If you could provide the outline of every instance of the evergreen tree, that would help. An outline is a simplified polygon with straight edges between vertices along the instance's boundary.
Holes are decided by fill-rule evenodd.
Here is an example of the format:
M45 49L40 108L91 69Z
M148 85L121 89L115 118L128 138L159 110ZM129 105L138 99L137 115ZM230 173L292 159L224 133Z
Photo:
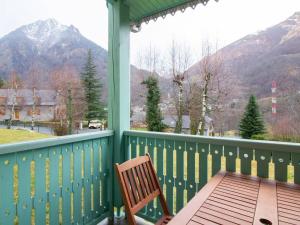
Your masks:
M89 50L88 53L87 61L84 67L82 72L81 77L83 83L85 94L85 98L87 105L85 115L85 117L88 121L89 122L94 119L102 119L106 116L105 115L103 104L101 101L101 97L102 83L101 85L99 78L98 80L96 76L97 74L96 67L93 61L93 58L91 50Z
M264 132L264 126L263 121L260 114L258 104L257 104L255 96L251 95L249 99L248 105L246 106L246 110L241 121L240 122L240 133L243 138L249 139L254 135L263 134Z
M146 104L147 108L146 117L146 121L148 125L148 130L151 131L161 131L163 130L165 126L162 122L162 118L161 111L158 104L160 103L160 91L158 87L158 80L154 76L150 76L141 84L145 84L148 90L147 97L147 102Z

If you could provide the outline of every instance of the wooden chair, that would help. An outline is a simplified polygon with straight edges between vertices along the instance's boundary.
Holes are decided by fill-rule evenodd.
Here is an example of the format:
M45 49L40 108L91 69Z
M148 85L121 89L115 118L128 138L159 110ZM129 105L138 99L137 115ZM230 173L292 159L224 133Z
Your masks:
M117 172L121 188L123 200L125 207L129 224L132 225L136 225L134 215L140 210L148 203L157 197L159 198L162 208L164 215L156 224L167 224L172 218L172 217L167 207L166 201L164 197L156 175L149 153L144 156L138 157L134 159L129 160L120 165L118 164L115 165L116 172Z

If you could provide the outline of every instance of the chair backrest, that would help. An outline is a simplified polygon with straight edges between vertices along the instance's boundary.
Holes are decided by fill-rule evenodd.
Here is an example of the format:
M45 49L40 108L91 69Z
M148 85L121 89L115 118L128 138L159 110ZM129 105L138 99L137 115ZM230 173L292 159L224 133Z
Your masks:
M130 224L135 224L134 214L135 214L156 197L159 197L160 202L165 216L170 214L167 207L166 202L164 197L150 157L147 153L145 156L141 156L127 161L120 165L118 164L115 165L116 171L118 175L119 180L123 197L125 208L127 212L127 216Z

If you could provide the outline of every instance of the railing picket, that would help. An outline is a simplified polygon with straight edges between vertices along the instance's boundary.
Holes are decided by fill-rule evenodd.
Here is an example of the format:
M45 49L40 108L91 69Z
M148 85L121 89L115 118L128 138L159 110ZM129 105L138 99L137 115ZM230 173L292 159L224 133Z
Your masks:
M102 189L101 187L102 192L103 208L104 211L107 211L109 207L109 200L108 193L109 193L107 189L108 189L108 171L107 169L109 165L108 162L108 140L106 139L101 139L101 147L102 151L101 162L102 170L101 179Z
M138 141L139 147L139 152L140 156L146 155L145 154L145 150L146 142L146 138L143 137L139 137Z
M100 198L100 180L99 161L99 156L100 140L94 140L93 143L93 161L94 159L93 166L93 173L94 171L93 179L93 188L94 202L93 200L94 212L93 217L96 218L100 215L101 211L100 204L101 199Z
M174 141L168 140L166 140L165 145L167 158L166 156L166 174L165 178L166 190L166 198L167 204L171 213L173 212L173 179L174 181L173 174L173 155L174 145Z
M207 183L208 177L208 163L207 158L209 149L209 145L207 144L202 144L198 143L198 150L199 156L200 158L198 167L199 171L199 183L197 186L197 191L198 191Z
M236 165L237 151L237 147L227 146L225 146L224 150L224 154L226 158L226 170L230 172L236 172Z
M63 167L62 172L62 187L63 205L62 212L63 218L62 220L63 224L71 224L71 192L72 188L71 181L71 167L70 165L71 159L72 145L66 145L62 146Z
M59 180L59 161L60 149L58 148L52 148L49 150L50 170L50 190L49 194L50 210L50 224L59 224L59 199L60 195Z
M130 139L131 153L131 158L135 158L137 155L137 137L131 137Z
M271 157L271 153L270 151L266 151L259 149L255 149L255 158L257 162L257 176L264 178L268 178L269 174L269 164Z
M186 143L187 164L187 176L186 181L187 197L187 201L191 200L191 198L193 198L196 192L195 173L195 157L196 147L196 143L192 143L188 142L189 143Z
M14 202L14 197L13 178L14 180L13 174L13 170L15 162L15 154L8 154L10 155L6 155L0 156L0 174L1 178L0 189L0 224L14 224L14 219L16 215L16 208Z
M246 175L250 175L251 173L251 162L253 158L253 150L251 149L243 148L239 148L239 154L241 161L241 173Z
M163 187L164 183L164 176L163 172L164 166L163 156L164 146L164 140L157 139L156 141L157 157L157 171L156 171L158 178L160 186L161 187ZM163 214L162 208L159 202L160 201L156 201L158 202L156 212L156 218L160 218Z
M149 138L147 139L148 153L149 153L151 158L153 159L154 157L154 150L155 146L156 142L155 144L155 139L151 138ZM151 217L154 217L155 215L155 211L153 201L151 202L147 205L147 215Z
M286 182L287 182L287 167L290 162L291 156L292 155L288 152L273 152L273 159L275 166L275 179L279 181Z
M73 212L74 224L81 224L83 223L82 214L82 200L83 202L82 195L82 179L83 165L82 161L83 153L83 148L82 143L75 143L73 147L74 161L74 174L73 193L74 198L73 205Z
M294 153L293 151L292 156L292 161L294 168L294 183L296 184L300 184L300 153Z
M142 137L138 137L139 153L140 157L141 156L145 155L145 151L146 143L147 142L146 138ZM143 215L146 215L146 206L142 208L139 213Z
M42 150L34 151L34 157L36 168L35 180L36 194L34 199L35 213L35 224L45 224L46 218L46 204L47 200L46 185L46 160L48 157L48 150L44 149L40 149Z
M210 153L212 156L212 176L213 176L219 172L221 168L221 159L222 155L223 147L222 145L217 145L211 144L210 147Z
M176 212L178 212L184 205L184 191L185 187L184 174L184 156L185 146L185 142L180 141L176 141L175 143L176 155L176 177L175 181L176 191Z
M92 182L91 169L91 153L93 146L92 141L86 141L83 146L84 152L85 152L84 163L84 223L86 223L90 222L92 218L91 207L91 186Z
M19 153L17 154L18 174L18 187L19 185L18 192L19 198L17 206L18 210L18 220L22 222L19 224L30 224L31 220L31 211L32 207L31 202L32 204L31 197L31 187L30 183L31 179L30 180L31 172L31 166L30 168L32 157L32 152L25 152L23 153Z

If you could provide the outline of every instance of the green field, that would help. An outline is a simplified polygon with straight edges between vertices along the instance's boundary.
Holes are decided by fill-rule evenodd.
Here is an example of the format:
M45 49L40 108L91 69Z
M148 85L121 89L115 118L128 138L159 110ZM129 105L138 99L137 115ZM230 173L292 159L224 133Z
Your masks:
M0 144L12 143L17 142L27 141L46 138L52 137L49 135L43 134L35 132L33 132L25 130L21 130L5 129L0 129Z

